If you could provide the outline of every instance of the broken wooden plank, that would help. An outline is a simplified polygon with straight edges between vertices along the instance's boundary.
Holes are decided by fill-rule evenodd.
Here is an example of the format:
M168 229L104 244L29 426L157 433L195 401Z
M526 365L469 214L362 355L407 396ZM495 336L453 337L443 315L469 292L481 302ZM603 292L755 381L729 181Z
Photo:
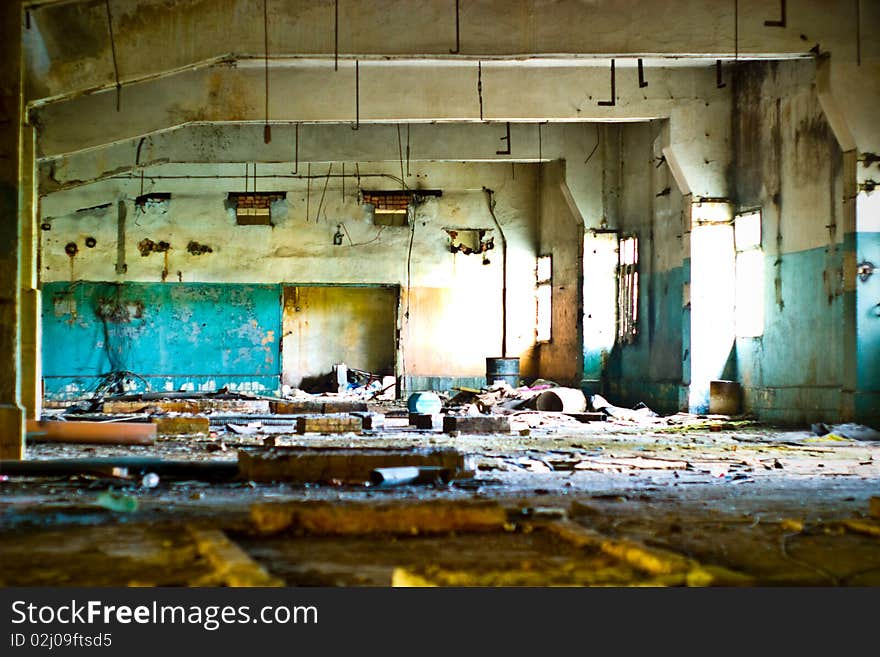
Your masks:
M296 426L296 430L298 434L311 433L345 433L349 432L360 433L363 428L363 422L362 418L353 416L323 416L301 417L297 419Z
M361 418L364 430L376 430L385 428L386 424L385 415L380 413L362 412L355 412L351 414Z
M23 461L0 460L0 473L15 476L68 476L98 472L108 472L114 469L127 470L129 474L145 474L151 472L165 478L171 478L201 480L228 480L237 477L239 472L237 462L228 460L194 461L178 461L147 457L101 457L94 458L50 459Z
M290 415L314 413L323 413L323 402L315 400L279 400L269 402L269 406L271 414L281 414Z
M215 529L199 529L189 525L188 531L195 544L198 551L213 568L213 572L206 576L198 585L223 585L231 587L281 587L285 585L284 581L269 574L264 567L257 563L236 544L229 539L223 531Z
M420 413L409 413L409 425L421 430L430 430L440 425L441 415Z
M510 433L510 422L508 416L500 415L464 416L454 416L446 415L443 420L443 431L447 433L452 431L456 431L466 434L475 434Z
M339 400L324 401L322 412L325 414L363 412L369 411L366 402L361 401Z
M249 480L262 482L283 481L303 483L312 482L325 482L362 483L370 480L370 473L377 468L411 466L438 466L455 472L457 477L472 476L471 458L454 449L444 448L438 449L416 448L406 449L372 448L360 449L328 448L276 447L239 452L239 466L243 477Z
M683 470L688 468L688 462L683 460L636 457L623 457L621 458L582 459L574 465L574 469L581 470L614 471L625 469L636 469Z
M27 420L28 441L37 442L50 442L92 444L151 445L156 437L157 430L155 425L150 423L68 421L45 421Z
M158 435L162 436L199 435L207 435L210 430L210 422L207 416L162 416L156 417L152 420L156 427Z
M494 502L471 502L440 500L423 502L359 503L317 502L259 503L251 506L251 520L258 532L268 534L289 530L315 535L353 535L392 534L397 535L440 534L454 532L503 532L507 521L506 509Z

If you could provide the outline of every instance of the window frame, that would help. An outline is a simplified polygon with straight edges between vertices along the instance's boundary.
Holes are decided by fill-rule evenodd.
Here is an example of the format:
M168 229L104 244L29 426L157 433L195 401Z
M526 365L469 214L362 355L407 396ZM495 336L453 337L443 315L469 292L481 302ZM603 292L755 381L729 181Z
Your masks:
M633 344L637 342L639 335L639 303L640 299L639 276L639 236L635 233L620 234L618 239L617 292L617 307L616 340L622 346ZM626 247L629 242L633 245L631 250Z
M546 344L552 342L553 328L552 314L553 306L552 294L553 278L553 254L538 255L536 262L536 344ZM542 310L544 310L542 302L542 291L546 296L546 333L542 333L542 327L544 323L542 319ZM541 261L549 262L547 276L542 278L541 273Z
M763 306L764 298L762 289L757 291L759 304L761 304L760 313L761 318L759 332L752 330L744 330L741 306L741 273L743 269L741 262L741 257L747 254L758 253L763 263L764 253L763 209L759 207L740 210L735 213L732 221L733 227L735 292L734 301L734 334L736 339L761 339L764 334L766 318ZM751 240L745 245L741 245L738 236L743 235L744 231L737 232L737 220L757 215L757 240ZM766 273L762 265L761 276L762 283Z

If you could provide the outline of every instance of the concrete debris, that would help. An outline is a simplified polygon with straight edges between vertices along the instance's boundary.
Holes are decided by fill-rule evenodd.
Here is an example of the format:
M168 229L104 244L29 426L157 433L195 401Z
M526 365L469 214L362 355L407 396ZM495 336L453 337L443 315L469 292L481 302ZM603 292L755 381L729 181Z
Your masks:
M581 390L570 388L565 388L559 387L546 390L539 393L535 398L535 404L536 410L543 411L549 411L569 413L580 413L586 410L587 404L586 398Z
M301 417L297 419L296 430L298 434L313 433L360 433L363 429L363 423L362 418L354 416L336 415L326 415L322 416Z
M511 432L510 417L502 415L472 416L460 416L446 415L443 419L443 432L457 431L463 434L476 434L507 433Z
M880 441L880 432L867 426L853 423L849 423L833 425L827 425L823 423L816 423L811 426L813 433L828 440L841 439L846 439L864 441Z
M442 425L442 416L438 414L424 413L409 413L409 425L421 430L431 430Z
M594 470L604 472L620 472L632 469L663 470L683 470L688 469L689 465L687 461L681 460L635 457L631 458L604 458L600 460L583 459L574 466L574 470ZM722 475L711 472L715 476L722 476L728 471L724 469Z
M463 478L473 476L474 468L469 457L454 449L411 449L365 448L360 449L332 448L277 447L272 449L243 450L239 452L239 466L242 476L247 480L259 482L282 481L304 483L362 484L370 481L372 472L380 468L437 466L454 472L454 478Z
M158 435L163 436L196 435L208 435L210 428L210 420L205 416L170 415L153 418L152 422L155 424Z
M375 373L350 367L344 363L333 364L331 372L311 378L301 384L304 389L294 388L288 385L281 386L282 398L307 401L319 396L334 395L346 400L356 400L371 401L376 400L393 401L396 397L397 379L393 376Z
M624 408L613 405L600 395L596 394L591 397L591 405L594 410L601 411L618 420L623 420L631 422L650 424L663 421L656 413L642 403L633 409Z

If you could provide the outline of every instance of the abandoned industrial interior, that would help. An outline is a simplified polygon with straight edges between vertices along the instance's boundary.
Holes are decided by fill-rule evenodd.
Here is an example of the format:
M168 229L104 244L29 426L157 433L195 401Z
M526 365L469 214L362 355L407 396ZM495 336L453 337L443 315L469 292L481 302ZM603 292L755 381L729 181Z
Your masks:
M880 38L880 1L843 0L7 0L0 19L0 586L880 586L880 191Z

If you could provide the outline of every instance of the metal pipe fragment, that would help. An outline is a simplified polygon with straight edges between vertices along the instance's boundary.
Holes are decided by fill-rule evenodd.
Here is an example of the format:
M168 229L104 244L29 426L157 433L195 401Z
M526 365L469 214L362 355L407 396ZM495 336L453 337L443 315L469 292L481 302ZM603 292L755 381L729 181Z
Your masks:
M453 478L452 470L439 466L408 466L404 467L376 468L370 472L370 482L377 486L395 486L417 484L428 484L439 483L448 484Z

